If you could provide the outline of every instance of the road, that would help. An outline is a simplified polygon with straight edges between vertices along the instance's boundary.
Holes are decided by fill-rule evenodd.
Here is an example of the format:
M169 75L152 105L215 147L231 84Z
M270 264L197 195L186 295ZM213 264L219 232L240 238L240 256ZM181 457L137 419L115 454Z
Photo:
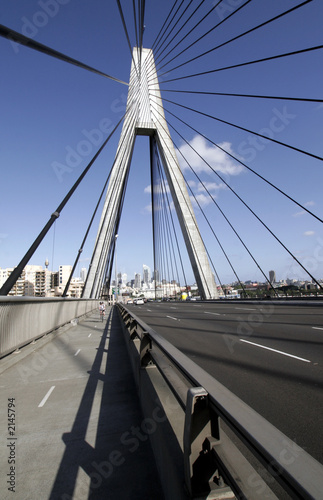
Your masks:
M128 305L129 309L183 352L315 458L323 464L323 421L322 417L323 399L323 305L277 305L269 302L258 304L233 301L229 303L218 302L214 303L192 302L188 303L166 302L153 303L149 302L144 305Z

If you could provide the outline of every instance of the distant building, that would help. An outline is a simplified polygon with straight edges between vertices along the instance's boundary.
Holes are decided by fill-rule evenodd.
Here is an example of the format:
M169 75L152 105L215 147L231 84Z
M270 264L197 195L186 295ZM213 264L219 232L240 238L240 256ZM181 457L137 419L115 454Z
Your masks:
M84 286L84 282L79 278L72 278L69 288L68 292L68 296L75 298L81 298L82 294L82 291Z
M38 297L61 296L63 292L73 267L68 265L63 266L59 266L59 272L52 272L48 270L48 264L46 259L45 265L45 269L37 265L26 265L20 276L8 294L11 296L23 296ZM81 297L84 281L80 278L73 278L69 287L68 296L77 297ZM13 268L0 269L0 287L2 286L13 271L15 269Z
M50 295L51 294L52 282L52 274L47 268L45 269L36 270L35 275L34 296L41 297L45 297Z
M46 279L40 277L39 273L43 271L42 266L34 265L27 265L24 269L20 277L16 283L15 286L20 282L23 289L22 295L27 296L45 296L47 290L50 286L50 279L48 274L49 281L46 289ZM16 295L21 295L20 293L16 291ZM45 283L41 286L42 281Z
M157 286L160 282L160 274L158 270L154 270L154 280Z
M274 270L270 270L269 273L269 279L270 283L275 283L276 281L276 275Z
M60 265L59 268L59 287L64 288L70 276L72 270L72 266L70 265Z
M141 275L139 273L135 273L135 278L134 287L140 289L141 287Z
M86 281L87 271L87 270L84 266L82 269L81 267L80 276L81 280L84 282Z
M143 282L148 286L150 282L151 276L151 271L149 267L145 265L143 265Z
M8 268L4 269L0 268L0 286L1 288L6 281L13 270L13 268Z
M8 295L11 296L24 296L25 290L25 269L24 269L14 285L13 286ZM4 282L5 282L12 272L13 272L14 268L8 268L4 270L3 276L5 277ZM6 278L5 276L6 273Z
M117 275L117 285L120 286L122 285L122 274L120 271Z

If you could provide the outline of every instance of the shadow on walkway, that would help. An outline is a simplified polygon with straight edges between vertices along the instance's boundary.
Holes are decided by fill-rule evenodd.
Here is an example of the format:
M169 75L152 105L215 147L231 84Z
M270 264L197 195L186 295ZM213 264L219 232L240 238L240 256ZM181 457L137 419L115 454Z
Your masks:
M148 436L140 430L143 419L129 360L117 312L111 309L99 344L86 387L82 396L71 431L63 434L62 438L66 446L52 489L49 500L93 500L100 499L127 500L159 500L163 497ZM94 397L101 397L100 409L98 417L95 447L86 442L86 435L89 424ZM106 367L101 367L104 352L108 353Z

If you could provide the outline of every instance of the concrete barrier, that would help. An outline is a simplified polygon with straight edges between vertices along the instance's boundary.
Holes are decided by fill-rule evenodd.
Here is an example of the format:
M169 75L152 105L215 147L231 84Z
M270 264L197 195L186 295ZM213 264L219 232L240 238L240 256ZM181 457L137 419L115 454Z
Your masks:
M58 298L12 297L2 297L0 300L0 358L19 348L73 320L89 313L98 307L99 301L86 299Z

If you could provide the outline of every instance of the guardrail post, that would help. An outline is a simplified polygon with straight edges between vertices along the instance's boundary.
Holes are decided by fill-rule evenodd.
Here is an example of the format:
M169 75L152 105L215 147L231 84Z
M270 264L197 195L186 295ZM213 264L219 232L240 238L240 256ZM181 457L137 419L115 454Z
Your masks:
M218 417L211 415L208 403L208 394L202 386L188 389L186 407L184 431L184 458L185 480L187 488L191 498L206 498L212 489L212 498L225 498L235 498L233 493L229 487L225 484L217 469L212 452L212 446L220 442L220 433Z
M149 336L146 332L142 332L142 336L140 342L140 365L141 367L145 367L152 363L151 357L149 353L152 347L151 342L151 340Z
M126 328L127 326L130 335L130 339L133 340L137 337L137 325L136 321L132 318L130 316L130 318L127 324L126 322Z

